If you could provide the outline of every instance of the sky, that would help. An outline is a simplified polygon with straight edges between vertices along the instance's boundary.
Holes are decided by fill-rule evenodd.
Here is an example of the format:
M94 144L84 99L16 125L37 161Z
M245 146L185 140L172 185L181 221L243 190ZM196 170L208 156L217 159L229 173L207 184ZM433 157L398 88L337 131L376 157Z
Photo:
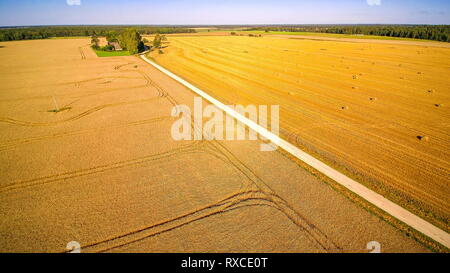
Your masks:
M450 0L444 0L189 0L20 0L0 0L0 26L56 25L97 24L139 24L162 25L166 24L177 25L221 25L244 24L450 24Z

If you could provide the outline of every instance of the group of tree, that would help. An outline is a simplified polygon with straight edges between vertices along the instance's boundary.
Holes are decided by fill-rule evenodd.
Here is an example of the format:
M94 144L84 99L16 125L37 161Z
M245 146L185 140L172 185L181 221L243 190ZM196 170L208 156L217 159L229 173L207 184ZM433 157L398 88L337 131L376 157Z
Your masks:
M288 26L259 26L250 28L246 30L273 31L296 32L308 32L331 33L339 34L362 35L370 35L396 37L422 39L450 42L450 25L304 25L294 26L290 25Z
M143 41L141 36L137 30L133 28L127 28L120 32L112 31L107 32L105 36L108 44L100 48L98 36L94 34L91 40L91 44L93 48L99 50L110 51L115 48L109 43L118 42L122 48L122 49L127 50L132 54L134 54L145 51L145 45Z
M152 43L152 48L154 49L158 49L158 51L161 55L163 53L161 47L162 49L162 45L163 41L165 41L168 39L165 36L165 35L156 34Z
M54 37L74 37L81 36L85 37L98 36L96 37L106 36L110 33L120 33L131 27L137 31L141 35L161 34L182 33L190 33L197 32L193 29L179 26L176 27L172 26L163 27L159 26L116 26L110 25L106 26L43 26L21 27L8 27L0 28L0 41L26 40L33 39L44 39Z
M136 29L127 29L120 34L118 38L119 41L121 46L126 49L132 54L136 54L136 53L145 51L145 45L139 33Z
M99 38L95 35L93 35L91 39L91 44L92 48L97 49L101 48L100 47L99 42L100 44L100 42Z
M235 32L230 32L230 35L235 36L245 36L245 35L246 34L239 33L239 34ZM247 35L246 36L253 37L262 37L262 35L260 34L255 34L251 33Z

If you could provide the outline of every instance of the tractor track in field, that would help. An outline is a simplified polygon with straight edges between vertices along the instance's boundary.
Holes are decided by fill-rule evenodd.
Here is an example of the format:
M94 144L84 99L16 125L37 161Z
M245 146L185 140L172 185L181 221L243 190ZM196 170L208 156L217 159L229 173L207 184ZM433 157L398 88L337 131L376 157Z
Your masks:
M232 165L245 178L240 188L238 193L233 194L218 202L193 211L187 214L129 232L96 242L86 244L82 246L82 249L95 252L106 252L132 244L164 233L212 216L230 212L244 207L263 206L271 207L282 213L294 224L307 234L308 239L325 252L339 252L343 249L327 237L328 236L292 207L288 202L278 195L265 183L263 179L253 172L250 167L245 164L240 160L224 146L216 141L207 142L202 140L203 145L197 146L197 152L205 152L215 156L224 162ZM113 247L108 245L113 243Z
M81 113L65 119L55 121L47 122L36 122L20 120L15 119L7 117L0 117L0 122L7 123L15 125L24 126L34 127L45 126L50 126L77 120L107 108L122 106L126 105L130 105L149 102L150 102L160 98L156 97L158 98L144 99L133 101L122 102L106 104L94 107Z
M266 193L259 190L247 190L232 194L217 202L192 211L186 214L157 223L100 241L91 243L81 246L82 249L91 252L106 252L124 247L143 240L157 236L207 218L247 207L264 206L272 208L282 213L294 224L301 230L307 234L307 238L320 249L326 252L338 252L342 249L328 238L324 233L296 211L286 205L285 201L275 194L271 193Z
M79 52L81 56L81 58L82 60L86 60L86 56L82 48L83 47L79 47Z
M196 151L197 142L194 142L193 144L170 150L170 151L158 153L116 162L109 164L99 165L94 167L81 169L48 176L14 182L4 186L0 187L0 194L33 186L38 186L60 181L93 174L126 167L145 163L186 153L191 153Z
M163 121L175 119L173 117L168 116L162 117L153 118L120 124L108 126L104 126L100 127L74 131L58 133L46 135L24 138L8 140L0 143L0 152L10 150L18 147L22 145L28 144L40 141L71 136L81 135L99 131L102 131L110 129L123 128L127 128L129 127L155 123Z

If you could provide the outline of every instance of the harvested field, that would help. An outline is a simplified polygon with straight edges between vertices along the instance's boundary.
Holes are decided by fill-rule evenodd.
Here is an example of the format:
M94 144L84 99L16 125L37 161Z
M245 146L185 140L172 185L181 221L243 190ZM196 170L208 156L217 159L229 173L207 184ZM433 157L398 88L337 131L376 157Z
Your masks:
M194 96L191 92L134 56L99 58L87 45L90 39L54 39L1 43L0 55L0 218L0 252L64 252L69 241L80 242L82 252L342 252L368 252L366 246L369 241L380 241L383 252L428 252L427 248L346 198L279 152L259 152L259 141L174 141L169 132L175 118L169 115L174 104L192 105Z
M163 54L150 54L157 62L225 103L232 104L278 104L281 108L280 122L282 129L282 137L418 215L448 231L450 191L449 183L450 161L450 139L449 135L450 111L446 106L450 101L450 49L446 43L415 41L344 39L312 37L297 37L293 35L256 37L226 36L169 36L168 45Z

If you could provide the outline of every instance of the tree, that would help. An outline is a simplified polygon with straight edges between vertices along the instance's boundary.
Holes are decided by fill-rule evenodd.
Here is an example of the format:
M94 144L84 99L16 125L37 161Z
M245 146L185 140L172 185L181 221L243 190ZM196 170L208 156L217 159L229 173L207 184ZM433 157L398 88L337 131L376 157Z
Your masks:
M146 47L143 41L140 41L138 45L138 52L144 52L146 49Z
M160 35L158 34L156 34L153 41L153 46L154 48L158 48L158 49L160 48L162 43L162 39Z
M94 49L98 49L99 47L99 40L97 36L95 35L93 35L91 40L91 44Z
M128 28L130 29L126 29L119 35L118 39L121 46L126 49L131 53L129 54L134 54L138 53L141 46L141 38L140 34L135 30L137 29Z
M109 42L117 42L118 40L118 35L116 31L108 31L106 35L106 40Z

